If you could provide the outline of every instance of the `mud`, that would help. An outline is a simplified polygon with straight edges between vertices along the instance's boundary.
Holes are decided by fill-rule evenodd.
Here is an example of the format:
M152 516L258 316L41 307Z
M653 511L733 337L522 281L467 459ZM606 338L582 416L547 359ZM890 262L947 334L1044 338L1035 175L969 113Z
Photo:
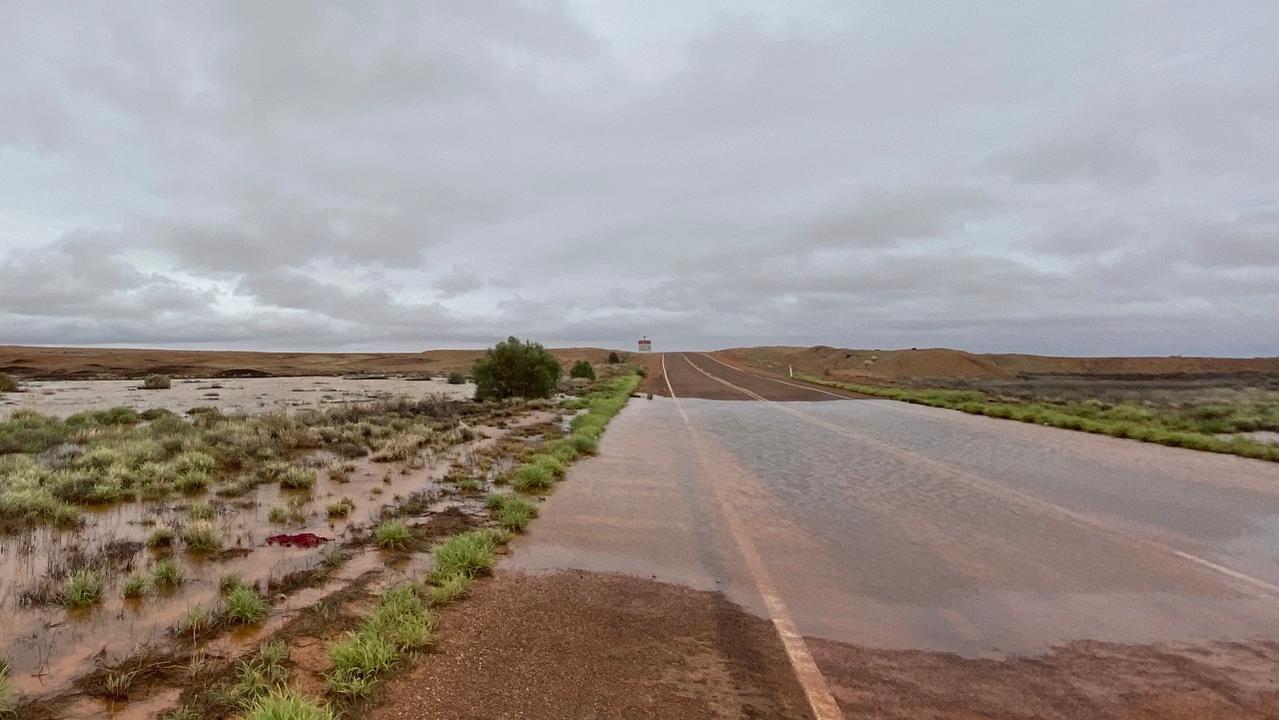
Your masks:
M80 412L126 406L142 412L151 409L165 409L181 414L193 408L216 408L227 414L254 414L403 398L418 400L434 397L450 399L469 399L475 392L472 384L450 385L442 378L415 380L401 377L374 379L348 378L273 377L269 378L203 379L174 380L170 389L144 391L137 380L30 381L23 384L24 392L0 394L0 420L22 409L53 416L64 417Z
M384 704L367 715L378 720L505 720L563 720L567 718L616 718L620 720L686 720L690 718L751 718L761 720L797 720L810 718L803 692L790 670L785 653L770 624L737 607L718 594L621 576L574 572L535 576L500 571L496 577L477 584L467 601L445 611L440 622L441 639L435 652L421 658L411 671L386 685Z

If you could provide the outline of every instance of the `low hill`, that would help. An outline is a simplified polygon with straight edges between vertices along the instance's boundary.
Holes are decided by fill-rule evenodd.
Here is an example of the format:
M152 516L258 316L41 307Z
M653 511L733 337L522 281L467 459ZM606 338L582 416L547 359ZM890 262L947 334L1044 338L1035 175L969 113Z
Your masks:
M984 379L995 380L1044 375L1106 377L1116 378L1227 375L1254 373L1279 376L1279 358L1131 357L1061 357L1018 354L976 354L952 349L860 350L820 346L810 347L769 346L723 350L716 353L726 360L734 360L775 374L785 374L789 365L799 372L855 382L880 383L928 379Z
M287 376L371 374L414 375L467 371L484 350L434 350L418 353L318 353L173 350L16 346L0 346L0 372L31 379L86 379L135 378L157 373L180 377ZM569 364L583 358L595 364L606 362L609 350L595 348L564 348L551 350L561 363Z

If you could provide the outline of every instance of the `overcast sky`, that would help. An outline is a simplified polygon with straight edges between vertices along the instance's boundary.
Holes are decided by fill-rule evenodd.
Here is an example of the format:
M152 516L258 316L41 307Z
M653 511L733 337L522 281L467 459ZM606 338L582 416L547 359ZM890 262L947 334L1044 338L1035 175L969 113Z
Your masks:
M1279 354L1279 15L1275 2L853 2L506 2L0 2L0 343L287 349L406 349L484 345L512 333L550 343L627 347L647 333L659 349L819 343L866 348L925 346L1064 354Z

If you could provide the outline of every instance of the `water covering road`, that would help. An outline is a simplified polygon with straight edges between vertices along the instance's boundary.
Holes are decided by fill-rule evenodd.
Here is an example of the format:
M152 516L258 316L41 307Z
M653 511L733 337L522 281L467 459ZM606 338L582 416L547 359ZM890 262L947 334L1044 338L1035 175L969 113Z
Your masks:
M785 613L801 635L864 647L954 652L971 658L1034 654L1073 640L1097 640L1120 643L1272 642L1279 636L1279 465L871 399L851 399L732 368L709 356L689 353L663 357L674 397L632 402L607 433L602 456L574 468L573 479L545 507L542 520L511 561L524 569L576 568L626 572L718 590L761 615Z

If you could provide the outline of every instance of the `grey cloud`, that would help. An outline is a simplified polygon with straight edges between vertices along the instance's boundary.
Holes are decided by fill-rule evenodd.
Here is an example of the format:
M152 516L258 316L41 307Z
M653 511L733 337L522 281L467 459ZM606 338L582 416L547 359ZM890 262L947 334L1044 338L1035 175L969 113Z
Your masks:
M1001 2L955 7L909 3L657 4L387 2L353 4L293 2L10 4L0 42L0 339L11 342L191 345L224 347L385 348L483 344L512 333L558 343L628 345L642 333L664 346L703 347L783 342L889 346L955 345L975 350L1279 354L1279 334L1261 332L1279 313L1279 144L1279 19L1268 2L1239 2L1228 13L1203 5Z

